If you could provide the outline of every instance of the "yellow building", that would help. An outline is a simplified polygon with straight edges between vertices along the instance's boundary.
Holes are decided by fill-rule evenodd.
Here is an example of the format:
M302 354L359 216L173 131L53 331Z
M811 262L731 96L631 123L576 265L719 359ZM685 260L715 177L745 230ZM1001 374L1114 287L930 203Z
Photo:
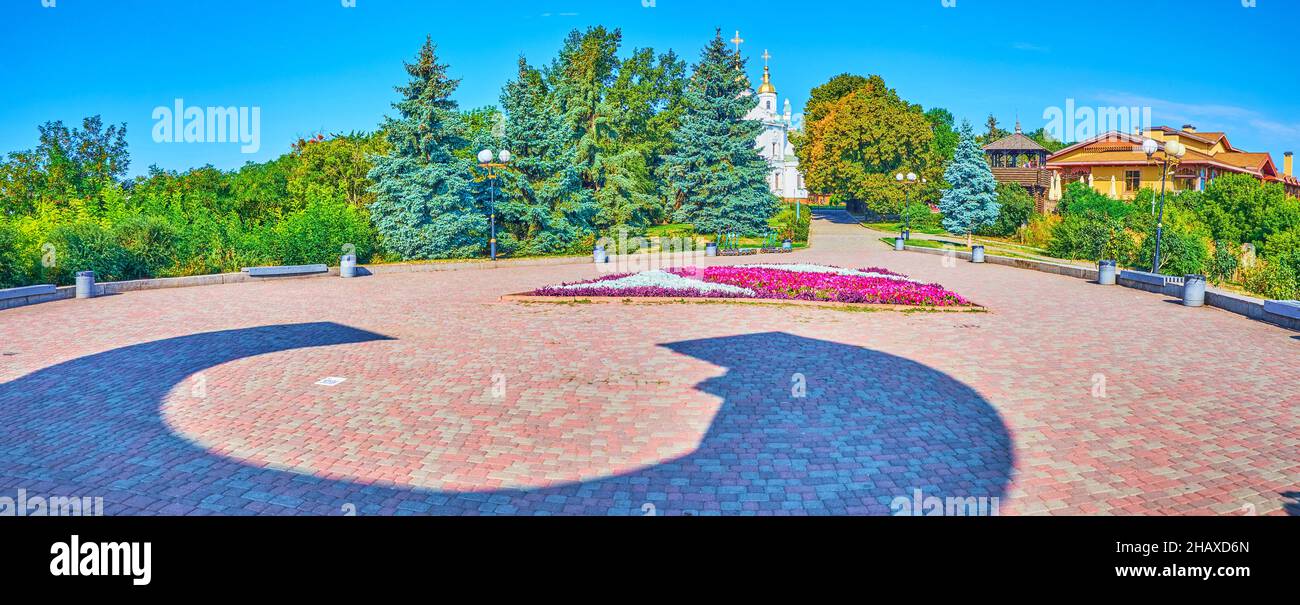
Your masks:
M1283 168L1279 170L1268 153L1251 153L1234 148L1223 132L1199 132L1188 124L1180 130L1164 127L1150 128L1142 136L1111 132L1060 150L1048 158L1047 167L1059 173L1064 184L1080 181L1090 183L1097 192L1119 199L1131 199L1143 188L1161 189L1162 185L1172 192L1204 189L1205 185L1222 175L1236 173L1249 174L1262 181L1281 183L1290 195L1300 197L1300 182L1293 174L1291 151L1285 154ZM1163 152L1149 159L1141 147L1145 139L1152 139L1162 144L1174 140L1186 146L1187 153L1175 169L1171 169L1167 182L1162 183Z

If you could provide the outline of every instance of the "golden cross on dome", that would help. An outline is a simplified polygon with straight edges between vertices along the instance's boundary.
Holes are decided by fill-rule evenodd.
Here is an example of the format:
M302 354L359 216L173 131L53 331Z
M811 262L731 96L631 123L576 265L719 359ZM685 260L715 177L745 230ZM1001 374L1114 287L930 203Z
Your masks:
M770 53L766 48L762 56L763 60L764 58L765 66L766 66L771 57Z
M737 53L741 52L740 51L740 45L746 41L741 38L739 30L737 30L734 38L730 41L736 45Z

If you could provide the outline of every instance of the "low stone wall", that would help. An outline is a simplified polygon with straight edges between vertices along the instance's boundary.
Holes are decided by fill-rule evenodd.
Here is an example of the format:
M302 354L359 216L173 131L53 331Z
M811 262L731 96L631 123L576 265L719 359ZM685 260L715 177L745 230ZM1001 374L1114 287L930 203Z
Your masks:
M1300 319L1283 316L1265 311L1264 300L1207 288L1205 301L1206 305L1254 319L1294 330L1300 330ZM985 254L986 263L1027 269L1093 281L1098 281L1098 269L1064 264L996 256ZM1162 285L1156 285L1151 279L1142 279L1152 274L1137 275L1133 272L1124 271L1117 278L1117 283L1122 286L1180 299L1183 295L1183 277L1159 276L1165 278ZM912 246L905 246L905 250L935 255L953 254L957 259L970 261L971 253Z
M100 282L95 284L95 296L101 296L148 290L298 279L314 279L339 275L339 267L331 267L324 273L297 275L255 277L243 272L112 282ZM519 267L593 263L591 257L564 257L491 261L465 261L438 263L411 263L358 266L358 275L484 269L499 269ZM0 299L0 310L67 299L75 298L75 286L58 287L53 294Z
M1049 273L1093 281L1098 279L1098 269L1072 265L1008 257L997 256L986 254L985 258L986 264L1000 265ZM951 254L958 259L967 261L971 259L971 252L949 251L939 249L906 245L904 250L942 256Z
M75 297L75 286L67 286L56 288L53 293L49 293L10 298L0 299L0 310L13 308L48 302L73 298Z

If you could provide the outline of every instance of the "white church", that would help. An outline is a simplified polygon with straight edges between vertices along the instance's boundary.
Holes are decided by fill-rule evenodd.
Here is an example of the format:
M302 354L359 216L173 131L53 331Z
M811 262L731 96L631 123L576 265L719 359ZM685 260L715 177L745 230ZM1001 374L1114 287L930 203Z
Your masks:
M764 130L757 139L757 147L760 154L768 163L770 170L767 183L773 193L787 200L805 200L809 197L789 135L795 128L790 99L785 100L780 113L777 112L778 103L777 92L771 81L770 68L766 63L772 57L766 50L763 55L765 62L762 83L757 91L758 103L745 119L761 121L764 125Z

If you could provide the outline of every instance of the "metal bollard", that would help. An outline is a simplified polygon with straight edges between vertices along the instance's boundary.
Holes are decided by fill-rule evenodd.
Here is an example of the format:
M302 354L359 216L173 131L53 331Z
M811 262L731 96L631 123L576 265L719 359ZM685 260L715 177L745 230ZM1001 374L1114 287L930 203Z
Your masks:
M985 263L985 246L981 245L972 246L971 261L973 263Z
M95 273L92 271L83 271L76 274L76 278L75 296L79 299L86 299L95 297Z
M340 276L344 278L352 278L356 276L356 264L357 260L355 255L348 254L341 257L340 264Z
M718 254L718 244L715 242L706 243L705 257L716 257Z
M1202 275L1186 275L1184 280L1183 299L1183 305L1189 307L1201 307L1205 305L1206 281L1206 277Z
M595 264L604 264L608 262L607 254L604 246L599 245L594 247L593 258Z
M903 237L900 236L895 239L895 251L904 251L905 247L905 241Z
M1101 260L1098 266L1098 283L1101 285L1116 285L1117 281L1117 262L1113 260Z

